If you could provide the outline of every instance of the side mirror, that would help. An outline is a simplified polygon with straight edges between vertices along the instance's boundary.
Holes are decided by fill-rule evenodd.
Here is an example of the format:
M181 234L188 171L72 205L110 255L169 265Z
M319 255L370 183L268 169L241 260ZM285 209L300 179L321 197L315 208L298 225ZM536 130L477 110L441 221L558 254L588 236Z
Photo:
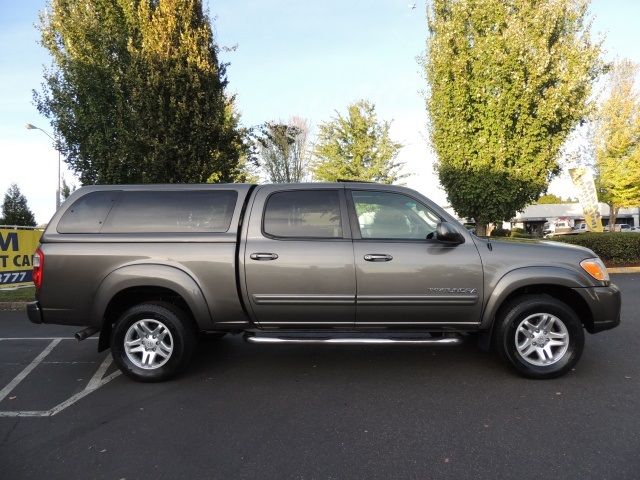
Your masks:
M439 222L437 226L436 237L437 240L445 243L454 244L461 244L465 242L464 238L459 232L452 224L445 222Z

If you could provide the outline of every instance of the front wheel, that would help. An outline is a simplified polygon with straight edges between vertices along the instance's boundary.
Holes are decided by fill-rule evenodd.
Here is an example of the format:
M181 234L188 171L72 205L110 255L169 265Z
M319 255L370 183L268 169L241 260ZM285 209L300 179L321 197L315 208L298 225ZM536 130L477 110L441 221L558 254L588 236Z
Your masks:
M129 308L117 321L111 336L111 350L114 361L121 371L131 378L141 382L156 382L166 380L184 368L194 353L196 342L196 335L186 315L173 305L162 303L145 303Z
M494 332L494 344L500 357L520 374L530 378L547 379L560 377L572 369L581 357L584 347L584 333L582 324L573 310L564 303L554 298L543 295L531 295L513 300L500 312Z

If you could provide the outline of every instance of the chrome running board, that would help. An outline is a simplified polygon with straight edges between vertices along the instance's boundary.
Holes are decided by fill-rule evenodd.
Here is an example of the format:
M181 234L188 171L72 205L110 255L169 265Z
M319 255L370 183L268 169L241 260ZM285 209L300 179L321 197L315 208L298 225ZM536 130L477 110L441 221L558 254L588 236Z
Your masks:
M441 337L418 337L414 338L410 337L343 337L311 336L300 337L292 336L258 336L252 333L246 332L243 337L246 342L258 344L292 344L305 345L328 344L353 345L368 345L372 344L379 345L456 345L462 343L463 339L462 335L453 333L448 333Z

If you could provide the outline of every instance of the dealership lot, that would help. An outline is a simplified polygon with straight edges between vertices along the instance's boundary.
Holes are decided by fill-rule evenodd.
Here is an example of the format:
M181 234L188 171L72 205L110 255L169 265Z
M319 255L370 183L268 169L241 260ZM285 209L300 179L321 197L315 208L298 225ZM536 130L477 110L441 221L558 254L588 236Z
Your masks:
M62 337L42 337L26 338L2 338L0 354L0 379L2 387L0 391L0 417L45 417L55 415L121 374L112 365L111 357L106 352L99 356L95 355L96 342L90 341L81 346L73 345L74 339Z
M470 340L460 347L429 347L261 346L244 344L239 336L202 340L193 366L176 380L159 384L138 384L119 374L106 351L98 354L94 338L79 343L71 339L77 328L29 324L25 312L0 312L0 477L10 479L45 478L51 479L242 478L358 479L419 478L589 478L632 479L640 477L640 356L640 274L614 275L623 292L623 316L620 328L588 337L584 355L574 372L554 381L530 381L514 375L492 355L480 352Z

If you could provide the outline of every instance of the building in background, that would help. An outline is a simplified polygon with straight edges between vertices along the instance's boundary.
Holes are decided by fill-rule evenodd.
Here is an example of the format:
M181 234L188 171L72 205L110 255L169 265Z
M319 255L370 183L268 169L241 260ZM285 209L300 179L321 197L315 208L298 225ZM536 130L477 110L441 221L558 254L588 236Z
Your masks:
M565 204L537 204L526 207L523 212L519 212L510 222L505 222L501 227L505 229L521 228L528 232L535 237L543 237L546 231L555 230L557 224L563 233L575 226L585 222L584 212L581 203L567 203ZM616 221L616 230L620 230L620 225L640 226L640 206L631 208L621 208L618 213ZM610 213L609 206L604 203L598 203L598 210L605 230L609 230L609 219ZM474 223L472 219L465 219L458 216L451 206L446 206L445 210L470 228Z
M585 222L585 219L582 207L580 203L570 203L566 204L541 204L531 205L525 208L524 212L520 212L511 220L511 227L515 227L522 228L534 236L539 237L543 236L545 230L554 230L556 223L562 227L571 227ZM621 208L618 213L616 223L618 225L640 226L640 207L634 207L632 208ZM602 220L603 226L607 227L609 224L609 218L610 210L608 205L604 203L598 203L598 211ZM549 223L549 227L544 226Z

